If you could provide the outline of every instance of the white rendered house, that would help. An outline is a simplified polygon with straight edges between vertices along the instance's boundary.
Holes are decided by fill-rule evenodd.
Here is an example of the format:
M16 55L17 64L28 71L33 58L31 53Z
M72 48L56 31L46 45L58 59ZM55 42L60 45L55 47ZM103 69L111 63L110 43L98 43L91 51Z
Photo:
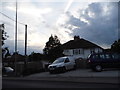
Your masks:
M97 45L87 40L80 38L78 37L80 36L76 36L75 35L74 40L71 40L67 42L62 45L63 50L63 54L67 56L73 56L75 58L82 58L86 59L87 58L89 54L94 53L103 52L104 49Z

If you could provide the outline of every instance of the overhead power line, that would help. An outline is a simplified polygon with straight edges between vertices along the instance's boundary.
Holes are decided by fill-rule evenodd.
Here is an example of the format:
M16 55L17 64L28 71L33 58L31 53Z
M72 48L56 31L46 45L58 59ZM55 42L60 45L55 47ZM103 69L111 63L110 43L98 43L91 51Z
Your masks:
M0 12L2 15L6 17L15 22L17 21L13 19L5 14L1 12ZM25 24L20 22L16 22L22 25L27 25Z
M17 21L13 19L5 14L1 12L0 12L2 15L15 22ZM22 25L27 25L25 24L20 22L16 22ZM44 34L43 35L49 36L45 33L42 32L40 32ZM28 26L28 28L31 28L31 27ZM31 29L31 30L32 30L33 29ZM29 32L30 32L30 31L29 30Z

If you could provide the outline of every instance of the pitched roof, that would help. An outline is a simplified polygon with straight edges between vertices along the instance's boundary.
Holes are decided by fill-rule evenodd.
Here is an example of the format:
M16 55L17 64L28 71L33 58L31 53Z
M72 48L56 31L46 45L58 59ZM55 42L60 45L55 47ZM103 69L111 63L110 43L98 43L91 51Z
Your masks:
M90 48L95 48L95 47L103 49L104 48L102 48L99 46L87 40L80 38L82 39L72 40L71 40L63 44L62 47L64 49L72 49L83 48L87 48L85 49Z

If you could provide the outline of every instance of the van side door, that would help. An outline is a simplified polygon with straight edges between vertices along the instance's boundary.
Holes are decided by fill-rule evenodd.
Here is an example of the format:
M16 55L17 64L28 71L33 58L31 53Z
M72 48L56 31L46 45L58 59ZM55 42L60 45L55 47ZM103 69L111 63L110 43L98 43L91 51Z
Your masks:
M71 69L71 63L69 59L70 58L66 58L64 62L65 64L65 66L67 70Z

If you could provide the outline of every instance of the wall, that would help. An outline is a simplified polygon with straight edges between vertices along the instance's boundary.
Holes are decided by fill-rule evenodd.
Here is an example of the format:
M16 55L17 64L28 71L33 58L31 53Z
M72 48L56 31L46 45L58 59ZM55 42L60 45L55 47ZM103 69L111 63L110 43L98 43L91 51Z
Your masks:
M75 58L82 58L87 59L87 58L89 55L90 54L93 52L98 53L98 52L102 52L103 50L99 48L97 48L85 49L79 48L78 50L79 50L82 51L83 49L83 53L80 52L79 54L75 54L74 55L73 50L76 50L78 49L73 49L64 50L63 53L64 55L69 56L73 56Z

